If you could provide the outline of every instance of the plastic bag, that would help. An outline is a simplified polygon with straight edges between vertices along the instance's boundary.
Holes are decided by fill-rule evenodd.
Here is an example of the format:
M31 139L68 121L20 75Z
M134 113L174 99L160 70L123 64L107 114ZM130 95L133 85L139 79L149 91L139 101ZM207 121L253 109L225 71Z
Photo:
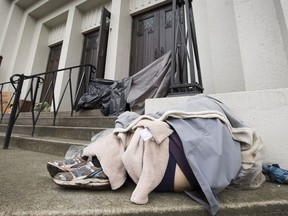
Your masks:
M80 99L75 110L78 111L81 109L91 109L100 107L101 111L105 116L112 115L117 116L126 111L126 110L130 110L139 114L144 114L145 102L146 98L157 98L166 96L168 92L170 83L170 78L171 74L169 74L171 62L171 51L170 51L156 60L132 76L119 80L112 80L91 78L89 81L88 90Z
M82 152L85 147L86 146L80 145L71 145L67 151L65 155L65 160L73 158L79 156L81 156Z
M262 172L263 154L261 150L257 153L253 166L248 169L244 169L242 166L238 175L232 182L229 186L230 188L247 189L253 189L261 187L266 180L266 178Z

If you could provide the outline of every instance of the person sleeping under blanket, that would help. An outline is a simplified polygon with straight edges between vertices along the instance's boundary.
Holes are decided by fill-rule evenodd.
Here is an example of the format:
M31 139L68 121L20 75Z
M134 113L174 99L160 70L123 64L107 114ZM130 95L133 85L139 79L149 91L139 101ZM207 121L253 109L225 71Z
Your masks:
M139 115L133 112L126 112L118 116L114 129L107 129L96 135L88 146L84 147L80 153L72 158L61 161L52 161L47 163L47 168L54 182L61 187L73 188L110 189L115 190L121 187L127 179L127 175L135 182L136 186L131 196L131 202L138 204L147 204L148 196L152 191L159 192L184 192L189 196L206 207L211 215L215 215L221 207L216 195L230 185L240 188L256 188L261 186L265 179L261 171L261 161L257 157L262 145L261 141L256 132L239 121L225 105L211 97L199 95L192 97L176 109L146 115Z

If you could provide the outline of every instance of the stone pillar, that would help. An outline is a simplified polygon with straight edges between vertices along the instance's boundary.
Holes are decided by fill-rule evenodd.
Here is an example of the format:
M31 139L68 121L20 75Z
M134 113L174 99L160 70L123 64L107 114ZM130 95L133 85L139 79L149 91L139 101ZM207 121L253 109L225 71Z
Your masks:
M132 19L129 12L130 1L126 0L113 0L112 3L111 11L110 30L109 34L107 52L107 56L110 57L106 59L105 74L105 78L110 79L115 79L115 80L123 78L129 76L129 67L130 51L131 35Z
M80 27L82 22L82 15L76 7L72 7L69 11L66 23L65 34L63 40L61 55L58 68L60 69L75 66L75 62L80 63L81 59L83 39ZM69 73L65 72L66 73L60 72L57 75L57 79L55 89L60 89L60 91L55 91L55 101L59 101L69 76ZM69 91L69 89L67 89L61 105L61 111L71 110ZM78 73L76 71L72 71L71 78L72 76L72 86L76 86L77 81L78 77Z
M1 54L5 60L2 61L1 68L2 74L1 72L0 82L5 82L9 81L10 76L14 75L13 74L13 67L16 57L19 43L18 42L19 38L22 36L22 32L20 32L22 22L23 14L23 10L18 6L14 3L12 3L7 14L7 17L3 20L7 20L3 30L0 35L0 50ZM1 5L3 4L2 2Z
M212 56L210 42L208 19L207 4L205 0L201 0L203 1L193 1L192 6L193 4L193 9L195 25L196 33L198 48L200 62L202 81L204 89L204 93L215 93L214 78L213 71Z
M205 43L210 43L210 47L212 66L213 73L214 79L215 93L236 92L245 90L244 78L242 65L240 52L239 41L236 22L234 12L233 1L227 0L218 0L216 1L206 0L208 21L208 31L209 41L207 41L207 36L205 36ZM201 41L201 35L197 35L197 39ZM202 60L200 64L203 64Z
M2 33L5 32L6 29L9 21L11 17L11 14L12 10L11 10L14 6L13 2L11 1L0 1L0 18L1 22L0 23L0 27L2 34L0 36L0 54L3 44L3 40L5 36L6 35Z
M280 28L283 40L284 48L285 49L287 62L288 62L288 1L284 0L274 0L277 13L278 17L279 23Z
M240 45L245 81L246 91L279 88L284 88L288 86L287 66L287 60L282 36L279 24L279 20L277 15L277 11L273 0L234 0L234 7Z

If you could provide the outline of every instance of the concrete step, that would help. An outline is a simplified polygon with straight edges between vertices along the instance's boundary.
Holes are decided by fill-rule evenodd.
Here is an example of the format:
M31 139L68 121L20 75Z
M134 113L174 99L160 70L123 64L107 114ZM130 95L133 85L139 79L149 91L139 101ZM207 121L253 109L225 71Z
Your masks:
M76 117L93 116L103 116L103 115L100 110L101 109L89 109L85 110L81 110L77 112L73 111L73 112L72 116ZM71 117L71 111L60 111L57 113L57 117ZM52 117L54 116L54 112L41 112L40 115L40 117ZM19 115L19 117L31 117L32 115L32 113L30 112L20 112ZM10 114L8 113L4 116L9 118ZM34 112L35 117L37 114L38 116L38 112Z
M50 137L67 139L82 140L90 141L92 136L105 129L106 128L86 127L71 127L65 126L67 127L61 126L40 126L36 125L34 133L35 138L36 137ZM32 135L33 127L30 125L15 125L13 128L13 133L16 134ZM5 133L7 129L7 125L1 124L0 127L0 132Z
M55 121L55 126L60 126L81 127L98 127L100 128L107 127L109 128L114 127L115 123L116 117L95 116L88 116L84 117L57 117ZM37 124L37 125L44 126L53 126L53 121L54 121L53 117L42 117L38 119ZM30 117L18 117L15 124L18 125L32 125L32 118ZM9 120L10 119L5 117L2 121L2 124L8 124Z
M13 133L10 140L9 148L11 148L15 147L20 149L32 151L49 154L57 156L64 156L69 148L74 145L78 145L83 146L87 145L91 142L89 141L78 140L72 139L63 139L52 137L31 137L30 135L16 134ZM5 133L0 133L0 143L4 143Z
M129 181L118 190L114 191L109 190L105 191L71 190L61 188L53 183L46 169L47 161L64 159L64 155L71 146L78 145L84 146L88 145L93 134L105 128L114 127L115 117L92 116L77 116L71 117L66 113L59 117L56 122L56 126L48 125L53 121L50 113L42 117L36 127L34 137L30 135L32 131L30 115L20 116L15 125L8 150L0 149L0 170L1 174L0 183L1 187L0 206L0 215L66 215L137 215L182 215L209 216L207 210L202 206L191 199L183 193L150 193L148 205L135 205L130 202L130 198L135 187L134 183ZM254 190L235 190L227 189L220 193L219 197L222 207L217 216L228 216L232 215L255 216L266 215L281 216L288 215L287 185L281 185L266 183L262 188ZM3 124L0 127L0 143L4 142L5 133L7 125ZM94 125L101 125L100 128ZM25 123L30 121L30 125Z
M64 189L54 184L46 169L46 165L47 161L64 159L63 157L35 152L21 150L17 148L11 148L7 150L0 149L0 171L1 175L0 182L1 187L0 194L0 215L30 215L69 216L108 215L112 216L121 215L154 216L158 215L177 216L193 215L202 216L209 216L206 209L183 193L158 193L154 192L150 193L148 205L136 205L130 202L130 198L135 187L134 183L128 181L119 189L114 191L110 190L97 191ZM226 189L219 194L219 200L221 204L221 209L216 216L284 216L288 215L288 186L275 184L266 182L261 189L249 190L238 190Z
M107 128L114 128L116 117L110 117L103 116L96 110L87 110L87 113L80 112L75 116L71 117L69 112L60 112L55 121L55 126L53 126L53 113L43 113L37 122L34 133L32 138L32 118L31 113L21 113L14 125L9 145L10 146L33 151L64 156L71 145L86 145L90 143L92 136ZM10 116L5 116L0 125L0 139L1 143L4 143L5 135Z

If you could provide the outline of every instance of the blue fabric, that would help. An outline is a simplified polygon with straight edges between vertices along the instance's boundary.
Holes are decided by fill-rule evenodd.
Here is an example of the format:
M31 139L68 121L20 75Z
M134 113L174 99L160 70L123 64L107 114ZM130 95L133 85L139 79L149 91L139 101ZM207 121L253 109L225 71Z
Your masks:
M176 161L170 152L169 157L168 164L163 178L159 185L154 189L154 191L161 192L174 192L174 181L176 165Z
M174 132L169 138L169 158L167 167L163 178L160 184L154 190L154 191L161 192L173 192L174 190L174 182L176 165L177 163L181 170L182 171L192 187L193 190L197 189L201 188L200 187L191 169L184 153L183 147L180 138L176 132Z
M278 164L266 165L268 164L263 164L262 166L262 170L263 174L264 174L268 176L270 181L272 182L284 184L288 184L288 171L281 168L280 167Z
M184 153L183 146L181 140L179 136L175 131L174 133L170 135L169 140L170 138L169 145L169 149L174 158L175 158L176 162L183 173L189 182L191 186L192 190L196 190L200 188L200 186L193 172L190 167L186 157Z

